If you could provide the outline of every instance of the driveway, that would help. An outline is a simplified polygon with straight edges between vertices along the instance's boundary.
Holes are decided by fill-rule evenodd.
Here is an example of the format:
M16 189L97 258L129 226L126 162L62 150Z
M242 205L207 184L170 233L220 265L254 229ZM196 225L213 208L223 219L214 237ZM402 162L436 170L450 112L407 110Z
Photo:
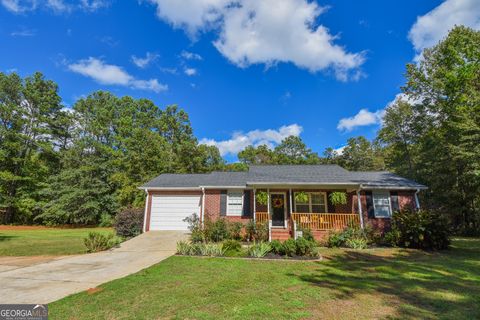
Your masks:
M55 301L71 294L93 288L103 283L137 272L163 260L174 254L176 250L176 241L188 238L185 233L173 231L158 231L145 233L121 244L121 246L112 250L90 254L50 258L39 259L29 258L5 258L0 259L0 303L16 303L43 304ZM36 263L25 262L31 260Z

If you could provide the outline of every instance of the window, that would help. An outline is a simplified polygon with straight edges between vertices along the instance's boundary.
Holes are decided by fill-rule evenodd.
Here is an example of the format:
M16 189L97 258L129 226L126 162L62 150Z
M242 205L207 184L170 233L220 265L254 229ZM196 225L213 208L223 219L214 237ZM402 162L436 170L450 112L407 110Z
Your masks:
M241 216L243 211L243 192L241 191L228 191L227 204L227 215L234 216Z
M295 201L295 212L300 213L323 213L327 212L326 201L326 194L318 192L306 192L308 198L306 202Z
M391 217L391 215L390 194L387 192L386 192L377 191L373 192L373 197L374 213L376 218L386 218Z

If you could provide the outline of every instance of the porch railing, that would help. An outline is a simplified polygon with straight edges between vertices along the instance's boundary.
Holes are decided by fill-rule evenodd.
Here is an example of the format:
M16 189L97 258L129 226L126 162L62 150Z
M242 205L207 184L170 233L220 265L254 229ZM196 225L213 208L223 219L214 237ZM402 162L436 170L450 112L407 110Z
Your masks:
M269 221L269 216L268 212L256 212L255 215L255 221L258 223L264 223Z
M358 214L348 213L292 213L291 216L292 221L295 221L298 228L307 228L313 230L330 230L343 229L350 225L360 225L360 220Z

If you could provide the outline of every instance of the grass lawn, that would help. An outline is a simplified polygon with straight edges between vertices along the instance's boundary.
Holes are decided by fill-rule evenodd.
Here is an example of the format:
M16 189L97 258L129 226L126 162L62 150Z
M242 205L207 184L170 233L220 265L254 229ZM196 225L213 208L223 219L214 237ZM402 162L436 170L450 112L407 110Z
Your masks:
M430 253L411 250L389 249L372 249L360 251L324 249L325 260L316 262L266 261L220 258L204 258L175 256L136 274L104 284L98 289L80 293L49 304L50 319L241 319L476 319L480 319L480 239L456 239L451 250L439 253Z
M82 240L87 236L88 233L93 231L106 233L114 231L109 228L57 228L10 226L0 226L0 256L23 256L46 255L64 255L85 253L85 247Z

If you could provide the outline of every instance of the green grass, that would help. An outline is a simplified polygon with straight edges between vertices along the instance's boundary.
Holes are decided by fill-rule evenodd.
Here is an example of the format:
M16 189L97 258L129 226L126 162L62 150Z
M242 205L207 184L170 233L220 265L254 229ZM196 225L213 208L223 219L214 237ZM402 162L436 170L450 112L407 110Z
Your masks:
M89 232L95 231L104 233L113 232L111 228L45 228L26 230L19 228L15 230L8 230L0 229L0 256L24 256L47 255L65 255L85 253L86 251L83 240Z
M104 284L92 293L83 292L63 299L49 305L50 319L267 319L475 319L480 318L480 239L457 239L450 250L443 252L426 252L396 249L373 249L358 251L323 249L328 258L321 262L265 261L225 258L204 258L175 256L136 274Z

